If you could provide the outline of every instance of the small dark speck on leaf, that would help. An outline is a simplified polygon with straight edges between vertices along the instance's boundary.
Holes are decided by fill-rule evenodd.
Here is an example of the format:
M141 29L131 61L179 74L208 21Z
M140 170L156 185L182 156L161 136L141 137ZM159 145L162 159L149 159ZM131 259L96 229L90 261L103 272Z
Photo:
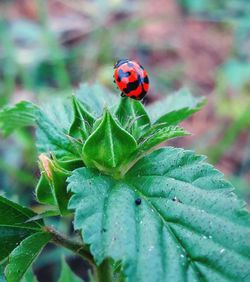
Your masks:
M104 228L103 227L102 231L105 232L108 230Z
M175 197L171 200L175 202L182 203L177 197Z
M135 201L135 202L136 205L140 205L141 203L141 199L139 198L138 197Z

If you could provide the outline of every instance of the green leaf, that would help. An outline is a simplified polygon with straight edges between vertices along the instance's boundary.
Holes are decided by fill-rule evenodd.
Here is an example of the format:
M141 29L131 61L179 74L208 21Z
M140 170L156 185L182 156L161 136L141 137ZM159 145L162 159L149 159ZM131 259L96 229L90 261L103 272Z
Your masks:
M108 171L110 169L117 168L121 163L125 161L128 157L136 148L136 142L134 138L130 134L120 127L118 123L114 119L107 109L103 117L102 121L96 129L90 136L87 140L83 148L83 154L84 162L89 166L96 167L102 170Z
M25 222L36 215L35 213L30 210L12 202L0 196L0 261L7 257L12 250L24 239L32 234L40 231L43 224L42 220L30 222Z
M146 152L150 150L161 143L170 139L171 139L182 136L188 135L188 134L183 128L176 126L169 126L161 128L153 127L139 140L138 151Z
M35 190L36 192L36 196L39 203L55 206L56 204L56 203L52 189L45 171L42 171L37 185Z
M52 217L60 215L59 211L57 210L47 210L43 212L38 214L26 221L27 222L36 221L40 219L43 219L48 217Z
M60 95L57 94L59 93L52 93L49 98L50 99L46 98L46 101L42 101L41 104L41 110L44 114L50 121L50 122L54 124L56 128L60 129L62 132L69 133L69 130L71 125L74 118L74 113L72 105L72 96L69 96L65 98Z
M16 106L10 107L8 106L3 108L0 112L0 128L4 136L8 136L10 134L15 130L24 127L34 125L36 119L36 115L39 110L36 106L31 103L27 102L21 102L15 105Z
M200 110L206 101L203 97L196 98L192 96L190 92L186 89L182 89L175 93L176 94L171 95L160 101L156 102L152 104L148 107L148 111L152 119L156 123L168 123L168 125L175 125L188 117L194 113Z
M33 272L32 269L29 269L25 274L22 280L20 281L25 282L38 282L36 277Z
M45 204L53 205L57 206L61 214L64 215L68 214L69 212L67 208L69 199L71 195L67 190L66 179L70 176L70 172L60 167L55 159L53 160L49 159L46 155L42 154L39 157L40 162L39 163L40 165L41 175L40 179L36 188L36 193L38 201Z
M76 138L80 138L80 137L85 141L89 135L94 122L94 119L91 114L87 112L83 105L77 98L73 96L72 98L72 102L74 111L74 119L72 124L71 125L69 133L72 136Z
M25 273L44 247L50 240L52 236L51 234L43 232L39 232L30 236L21 242L19 246L14 249L10 255L9 262L5 270L6 277L8 282L19 282Z
M98 83L91 85L89 85L85 83L80 86L80 87L76 92L76 96L82 103L88 112L88 113L92 115L96 118L100 117L102 115L104 108L108 106L110 109L117 102L118 98L118 97L112 94L106 89L99 84Z
M155 281L159 282L164 281L249 281L250 275L250 220L249 215L243 208L244 204L233 194L233 187L223 179L223 175L211 166L204 162L204 157L196 155L192 152L170 147L166 147L158 150L140 160L128 173L123 180L115 180L109 176L105 176L93 170L86 168L77 169L69 179L69 188L74 194L68 206L75 211L74 229L82 230L83 239L86 244L90 244L90 249L99 265L106 258L112 258L116 261L122 261L123 271L130 281Z
M79 157L81 149L81 145L73 138L67 135L62 128L60 128L50 121L48 117L36 106L29 102L20 102L14 106L5 108L0 111L0 128L3 134L7 136L15 130L25 126L36 125L38 126L37 133L37 147L39 152L41 153L53 151L56 156L60 158L66 155L68 156L71 155L74 159L76 155Z
M150 120L141 102L127 98L121 98L115 113L118 119L123 127L124 128L133 135L135 139L136 139L142 135L150 126Z
M52 170L52 176L51 185L52 185L55 197L59 210L62 215L66 215L70 213L70 211L68 209L68 204L71 194L71 193L67 191L67 186L66 181L69 176L70 176L70 172L66 171L64 171L56 167L55 166Z
M6 280L4 276L3 270L1 264L0 267L0 282L6 282Z
M70 156L59 159L56 159L56 156L53 156L53 159L56 160L57 166L58 166L65 170L70 171L71 171L79 167L85 166L84 165L83 160L79 158L72 159Z
M65 261L66 260L62 260L61 273L60 277L58 281L59 282L82 282L83 280L78 277L78 276L74 274L68 265Z
M52 152L59 158L65 157L65 156L69 157L69 155L73 159L80 156L81 149L82 145L77 142L74 138L70 137L67 133L62 131L61 129L57 127L41 112L37 113L36 122L38 127L37 130L37 140L36 144L39 153L45 153Z

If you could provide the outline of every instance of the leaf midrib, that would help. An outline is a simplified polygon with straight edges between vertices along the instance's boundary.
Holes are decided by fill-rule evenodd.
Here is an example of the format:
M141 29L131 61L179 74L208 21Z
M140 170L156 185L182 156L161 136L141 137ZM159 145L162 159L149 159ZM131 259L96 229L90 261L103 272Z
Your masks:
M0 224L0 227L14 228L19 229L26 229L28 230L39 231L37 232L41 231L41 228L28 227L24 226L11 225L5 224Z
M114 151L114 145L112 137L113 135L112 136L111 125L111 120L109 115L108 117L108 122L109 126L107 127L108 131L107 129L108 138L110 145L110 147L111 151L110 149L111 154L112 166L115 167L116 165L116 163Z
M232 223L232 221L229 221L227 217L220 216L219 214L205 212L205 211L203 212L210 216L213 216L221 220L223 220L223 222L230 223ZM184 203L180 203L185 206L193 209L198 211L202 211L203 210L199 208L199 207L191 205ZM155 196L145 195L145 194L143 195L149 199L161 199L164 197L160 196ZM237 225L242 228L245 228L245 225L238 224L234 222L235 225ZM166 200L172 201L172 198L166 198Z
M141 196L148 204L159 216L163 225L164 226L166 227L173 240L182 247L183 251L189 256L190 260L190 264L196 274L199 273L202 278L203 276L203 275L195 264L195 260L187 251L183 245L180 240L175 234L172 230L172 228L168 225L166 220L164 218L158 211L153 204L149 201L148 201L146 196L133 185L131 182L129 187L133 187L134 192ZM206 281L205 279L204 282Z
M31 211L33 210L28 210L26 214L25 210L23 210L21 206L17 206L19 205L13 202L13 206L12 206L7 202L5 203L3 200L3 204L6 204L7 206L15 211L16 211L20 213L26 217L28 221L28 219L32 218L31 217L36 215L36 214ZM42 225L38 223L40 222L34 221L34 223L40 227L42 227ZM32 216L30 215L32 214L27 214L29 213L33 213ZM19 224L25 224L25 222L21 223ZM18 224L16 223L15 223L13 224ZM1 226L1 222L0 224Z
M196 188L197 190L209 192L214 192L211 190L207 190L195 185L194 184L189 182L185 182L184 180L180 180L166 175L153 175L151 176L158 177L165 177L168 179L175 180L173 181L184 183L185 185L189 185ZM221 215L214 213L206 213L212 216L215 216L220 219L227 222L230 222L226 216ZM213 189L216 191L226 191L229 193L233 191L233 189L226 188L224 189ZM161 198L163 197L155 195L157 196L148 195L144 194L145 197L150 198ZM201 210L199 207L195 206L189 205L185 203L186 206L199 210ZM237 225L244 229L245 225L246 224L239 224L237 223ZM147 175L140 175L140 177L148 177L152 175L145 176ZM166 196L167 198L167 199L171 200L172 199ZM134 178L134 176L133 176L129 178ZM132 183L131 180L130 183ZM235 222L234 223L236 224Z
M166 220L159 210L154 205L150 200L150 199L155 198L153 199L157 198L162 199L162 197L147 195L143 193L131 182L129 182L132 187L136 190L135 192L140 194L145 200L148 200L146 202L150 203L159 214L164 220L164 221L176 224L181 226L199 235L201 234L201 233L194 229L190 228L187 227L190 227L182 223L178 223L174 221L169 220ZM230 224L232 222L230 221L229 221L227 217L219 216L218 214L210 213L204 211L206 214L212 217L215 217L222 221ZM219 243L212 240L214 242L218 245L235 253L245 258L250 258L246 255L241 253L236 252L235 250L228 247L224 245L219 244ZM198 207L186 204L187 203L180 203L183 205L193 209L193 210L202 211L202 209ZM171 201L172 199L166 196L166 200L170 200ZM238 224L242 228L246 228L244 227L246 226Z
M162 222L163 226L165 226L169 232L169 233L174 241L182 247L183 251L187 254L190 259L190 264L196 274L199 273L199 277L196 278L200 279L202 277L203 281L206 282L207 280L199 269L199 267L195 264L198 263L204 263L201 261L199 261L192 257L188 251L186 249L182 242L176 234L172 227L168 224L169 220L168 222L161 213L147 197L146 195L145 195L139 190L131 183L130 182L131 187L133 187L134 192L138 194L141 198L145 200L145 201L155 212L158 215ZM236 251L218 243L219 242L215 242L216 244L220 246L224 249L230 250L232 252L245 258L249 258L248 257L241 253L240 254L236 252ZM181 226L182 227L186 228L189 230L186 225L179 224L175 222L170 222L170 224L173 223ZM227 276L225 272L221 273L224 277L232 279L232 277L231 276ZM213 270L217 272L218 270L213 266L215 265L210 265L210 266ZM195 230L191 229L194 233L199 235L202 233L200 233Z

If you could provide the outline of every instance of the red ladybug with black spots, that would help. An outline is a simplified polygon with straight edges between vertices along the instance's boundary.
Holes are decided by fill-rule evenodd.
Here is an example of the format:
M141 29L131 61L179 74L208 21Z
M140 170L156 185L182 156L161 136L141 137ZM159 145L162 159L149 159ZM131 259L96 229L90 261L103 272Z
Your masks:
M148 91L149 87L149 81L147 73L144 69L138 62L131 60L126 59L122 59L118 61L117 62L114 67L115 71L114 72L114 81L117 85L120 90L122 91L121 96L125 96L129 97L133 99L140 100L144 98Z

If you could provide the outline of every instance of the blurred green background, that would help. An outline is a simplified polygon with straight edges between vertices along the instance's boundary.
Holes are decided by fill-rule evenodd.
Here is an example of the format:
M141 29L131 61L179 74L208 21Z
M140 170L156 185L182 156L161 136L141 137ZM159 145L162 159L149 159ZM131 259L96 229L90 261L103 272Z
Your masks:
M113 83L113 66L117 59L124 58L136 59L147 69L150 80L150 90L146 100L148 104L184 86L189 87L195 95L205 95L208 100L207 106L182 125L193 135L167 143L171 145L194 149L199 153L206 154L210 163L219 168L236 187L236 192L250 204L250 39L250 0L157 0L138 1L128 0L15 0L0 0L0 107L23 100L29 100L39 104L55 97L62 97L70 94L84 81L92 82L99 81L118 95L119 93ZM17 132L6 140L0 138L0 192L11 199L39 210L34 199L33 192L39 175L36 151L33 141L34 133L33 128L28 128ZM86 278L88 267L65 251L49 247L37 262L35 269L40 281L57 281L60 265L60 257L63 253L77 273ZM67 233L71 227L69 218L63 222L54 218L51 223Z

